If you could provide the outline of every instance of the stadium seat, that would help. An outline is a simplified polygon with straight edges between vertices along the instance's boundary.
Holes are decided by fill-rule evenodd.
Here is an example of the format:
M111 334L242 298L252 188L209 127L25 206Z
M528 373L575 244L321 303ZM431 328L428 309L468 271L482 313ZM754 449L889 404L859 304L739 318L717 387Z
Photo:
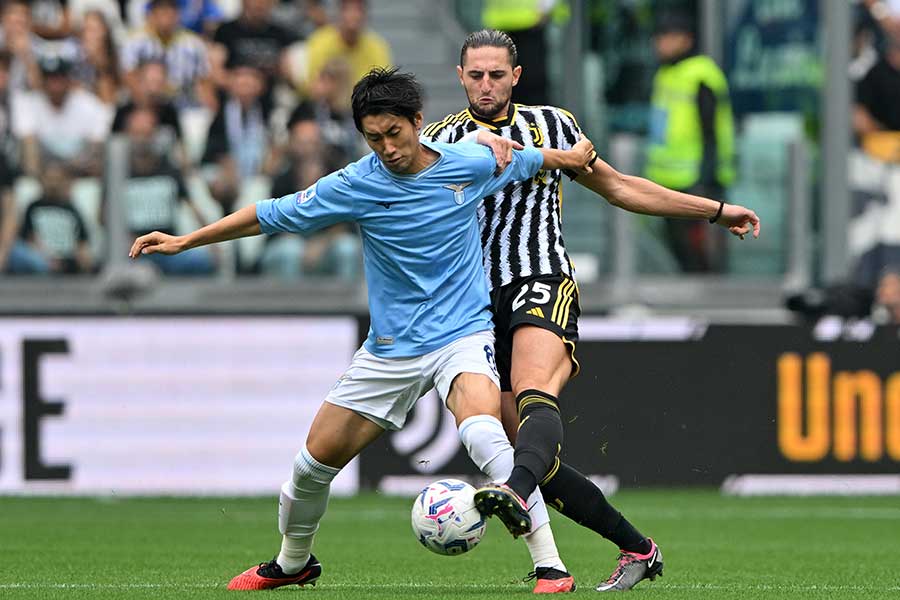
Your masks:
M91 253L96 262L102 262L105 257L104 249L106 241L106 233L101 224L102 194L102 181L98 178L79 178L72 181L71 198L73 206L79 213L84 221L88 236ZM25 211L30 204L40 198L42 194L41 184L37 179L27 176L22 176L17 179L12 187L19 219L23 217Z
M214 117L207 109L201 107L183 110L179 111L179 119L182 130L184 149L190 164L198 164L205 150L208 131Z
M72 204L81 215L84 220L92 255L96 262L102 262L105 258L106 231L101 224L101 216L103 188L101 178L80 178L73 181L71 192Z

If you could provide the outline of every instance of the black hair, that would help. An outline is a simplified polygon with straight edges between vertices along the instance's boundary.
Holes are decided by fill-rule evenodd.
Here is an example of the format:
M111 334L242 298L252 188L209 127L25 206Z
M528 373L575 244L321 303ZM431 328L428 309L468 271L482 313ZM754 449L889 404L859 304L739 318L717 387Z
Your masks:
M498 30L490 29L483 29L471 33L467 36L462 46L460 54L460 66L464 66L464 61L467 50L471 48L489 47L504 48L508 51L511 65L514 69L517 65L518 56L516 45L510 36L506 33Z
M415 115L423 110L423 92L421 86L412 73L401 73L397 67L389 68L376 67L371 70L357 82L352 91L351 102L354 122L358 131L363 132L361 122L364 117L373 115L388 114L406 118L415 125Z

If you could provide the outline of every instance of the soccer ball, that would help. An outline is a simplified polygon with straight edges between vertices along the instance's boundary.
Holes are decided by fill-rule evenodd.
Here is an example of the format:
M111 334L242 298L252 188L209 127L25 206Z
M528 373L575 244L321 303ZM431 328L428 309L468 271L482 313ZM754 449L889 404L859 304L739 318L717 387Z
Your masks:
M486 529L486 521L477 510L474 503L475 488L465 482L454 479L443 479L432 483L418 495L413 505L411 517L413 532L422 545L433 552L443 555L456 555L464 553L472 549L481 541Z

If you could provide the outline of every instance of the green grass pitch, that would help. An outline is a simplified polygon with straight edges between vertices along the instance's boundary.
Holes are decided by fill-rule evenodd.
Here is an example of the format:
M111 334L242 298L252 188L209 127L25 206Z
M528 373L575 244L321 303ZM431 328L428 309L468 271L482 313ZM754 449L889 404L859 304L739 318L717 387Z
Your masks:
M625 491L614 497L615 504L644 531L657 539L665 557L665 577L638 585L631 597L653 599L786 598L900 598L900 502L895 498L726 498L713 491ZM231 576L275 554L280 539L276 532L275 495L268 499L95 499L0 497L0 598L212 598L235 597L224 589ZM281 598L328 600L349 598L438 600L530 597L531 585L518 581L531 569L524 543L512 541L497 520L491 520L485 540L471 554L446 558L428 553L412 537L409 522L410 499L365 495L351 499L332 499L314 548L325 569L317 587L288 587L274 592ZM554 513L553 522L561 554L578 581L580 598L594 595L593 585L612 571L617 549Z

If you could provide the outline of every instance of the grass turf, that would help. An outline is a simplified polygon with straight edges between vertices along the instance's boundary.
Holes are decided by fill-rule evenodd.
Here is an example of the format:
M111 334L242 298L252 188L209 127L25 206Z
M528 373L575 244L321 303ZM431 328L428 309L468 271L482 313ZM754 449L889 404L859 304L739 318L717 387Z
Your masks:
M643 583L633 592L641 598L835 598L900 598L900 503L894 498L735 499L710 491L653 490L624 492L614 497L615 505L646 533L655 537L664 552L665 577ZM204 598L235 597L224 589L230 577L256 563L270 559L278 547L274 497L261 499L110 499L0 497L0 598ZM531 585L518 580L531 569L524 543L511 541L500 523L492 519L484 542L470 554L445 558L427 552L413 539L409 524L410 499L367 495L351 499L333 499L314 548L324 567L323 577L316 588L282 588L277 596L324 600L351 598L430 600L530 597ZM593 595L593 586L614 568L616 549L610 544L553 513L553 523L562 556L579 584L579 596Z

